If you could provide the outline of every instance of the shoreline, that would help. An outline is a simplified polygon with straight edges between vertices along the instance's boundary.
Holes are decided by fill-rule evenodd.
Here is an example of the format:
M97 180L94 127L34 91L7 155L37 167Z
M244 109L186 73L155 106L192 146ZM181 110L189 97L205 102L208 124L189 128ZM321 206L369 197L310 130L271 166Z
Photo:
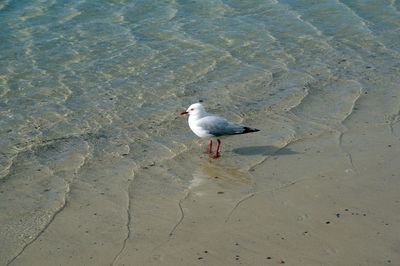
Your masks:
M0 5L3 30L0 57L6 62L0 68L0 265L241 265L400 265L400 199L398 195L400 190L400 66L400 1L165 1L161 3L146 1L7 1ZM194 135L180 113L193 103L202 101L208 111L262 131L224 139L220 158L215 160L204 154L208 143Z
M91 218L85 221L79 221L74 217L86 217L87 210L73 202L84 202L87 190L76 183L68 208L58 215L45 231L15 259L11 265L36 265L69 264L102 265L171 265L188 265L199 263L210 265L231 265L238 262L244 265L276 264L301 265L395 265L400 259L396 236L400 234L400 225L398 189L400 185L399 170L396 160L400 150L400 124L394 123L384 129L377 119L384 116L370 116L369 96L356 103L358 110L345 119L343 126L346 130L341 133L334 131L293 142L280 148L262 144L263 135L246 136L234 144L229 140L221 157L217 160L207 159L205 155L197 155L201 148L194 144L182 153L163 162L140 168L131 179L119 184L113 190L116 197L100 197L95 200L99 213L104 212L106 204L111 204L96 225ZM115 226L116 216L121 218L115 231L83 235L76 228L84 227L89 232L101 228L106 229ZM181 176L181 181L177 183L174 175ZM254 166L245 168L251 161ZM53 244L63 238L63 243ZM106 235L111 241L104 242ZM262 121L252 121L262 125Z

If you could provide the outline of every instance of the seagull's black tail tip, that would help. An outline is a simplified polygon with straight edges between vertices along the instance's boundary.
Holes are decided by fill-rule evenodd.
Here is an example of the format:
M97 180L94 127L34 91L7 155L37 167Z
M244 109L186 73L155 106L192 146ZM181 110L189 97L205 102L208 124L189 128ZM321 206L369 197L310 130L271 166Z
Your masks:
M246 127L244 127L244 131L242 132L243 134L248 133L257 132L261 130L258 129Z

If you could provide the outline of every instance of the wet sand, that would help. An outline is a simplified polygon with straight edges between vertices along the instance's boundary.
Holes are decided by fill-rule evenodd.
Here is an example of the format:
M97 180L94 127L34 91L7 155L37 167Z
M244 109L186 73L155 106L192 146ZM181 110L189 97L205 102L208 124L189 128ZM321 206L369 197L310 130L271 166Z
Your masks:
M276 264L305 265L400 265L399 219L400 57L400 1L293 1L125 1L18 1L6 0L0 3L2 32L0 56L7 63L0 66L0 265L231 265L235 264L252 265ZM215 161L202 153L207 147L207 140L198 140L179 113L201 99L208 111L223 115L236 122L259 128L260 132L223 140L222 157Z
M374 101L369 102L367 97L362 97L357 104L356 111L343 123L344 133L334 132L296 142L275 151L264 147L260 140L252 145L260 147L258 152L270 153L267 158L254 165L247 171L234 171L228 157L234 154L225 153L218 161L202 162L194 175L195 181L191 188L177 202L177 217L173 223L166 215L158 219L145 219L137 224L136 230L144 232L129 240L117 261L117 265L128 265L135 261L140 265L233 265L237 264L248 265L396 265L400 260L400 249L398 237L400 233L400 201L398 190L400 186L398 156L400 150L399 139L399 124L388 125L368 111ZM242 156L253 156L258 149L242 147ZM169 223L164 230L153 230ZM263 137L252 135L248 139ZM147 235L147 230L156 234Z
M86 178L96 178L101 182L102 176L110 178L116 168L119 175L126 175L125 182L104 185L105 190L87 187L82 179L77 182L65 206L39 236L11 261L11 265L270 265L397 265L400 261L400 204L399 191L400 185L398 157L400 150L400 125L396 119L386 120L379 109L372 109L380 101L387 97L397 100L397 95L376 96L364 93L355 103L353 112L341 123L341 131L332 131L294 141L287 145L279 146L279 142L266 144L268 129L277 125L272 124L269 116L245 119L246 124L257 125L262 131L256 134L250 134L226 141L221 158L215 161L200 152L207 147L201 141L190 144L186 150L171 158L138 167L133 174L127 164L109 165L109 172L97 173L92 169ZM175 175L180 176L181 183L176 181ZM163 186L156 185L161 179Z

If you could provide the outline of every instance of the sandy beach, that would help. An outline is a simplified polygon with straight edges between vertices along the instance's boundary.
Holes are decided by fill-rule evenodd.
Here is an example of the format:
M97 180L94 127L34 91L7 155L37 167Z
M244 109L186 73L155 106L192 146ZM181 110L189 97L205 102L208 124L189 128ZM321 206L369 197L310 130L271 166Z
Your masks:
M262 131L256 134L236 137L234 142L228 140L221 158L215 160L199 153L206 145L195 144L175 157L137 169L134 174L128 172L126 182L118 184L107 184L105 194L96 189L79 184L68 197L64 210L59 212L45 230L18 255L9 265L236 265L396 265L400 260L400 200L398 190L400 186L398 156L400 149L400 124L385 121L379 110L372 108L379 97L364 93L356 102L353 111L342 124L343 132L329 132L297 141L282 147L267 144L264 140L268 134L269 118L246 121L259 126ZM171 184L171 178L168 173L180 174L190 185L182 191L176 190L177 184ZM153 186L152 181L155 175L164 180L164 187ZM99 180L111 173L94 173ZM396 101L398 96L393 94L387 96ZM139 192L135 190L135 186L141 187ZM130 185L134 178L136 185Z
M0 3L1 24L0 63L0 265L20 266L87 265L216 265L377 266L400 265L400 1L329 0L323 1L289 0L244 1L238 0L167 1L117 0L25 1L5 0ZM208 139L198 139L189 128L186 118L179 114L200 100L207 110L261 131L222 139L221 158L215 159L203 152L208 148Z

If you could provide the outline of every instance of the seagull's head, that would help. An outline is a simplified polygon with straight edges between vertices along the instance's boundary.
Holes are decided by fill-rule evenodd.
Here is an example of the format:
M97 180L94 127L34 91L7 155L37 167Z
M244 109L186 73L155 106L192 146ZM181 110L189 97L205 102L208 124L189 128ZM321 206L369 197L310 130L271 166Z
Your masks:
M181 111L181 115L189 115L200 116L206 112L202 104L200 103L195 103L191 105L190 105L186 111L182 112Z

